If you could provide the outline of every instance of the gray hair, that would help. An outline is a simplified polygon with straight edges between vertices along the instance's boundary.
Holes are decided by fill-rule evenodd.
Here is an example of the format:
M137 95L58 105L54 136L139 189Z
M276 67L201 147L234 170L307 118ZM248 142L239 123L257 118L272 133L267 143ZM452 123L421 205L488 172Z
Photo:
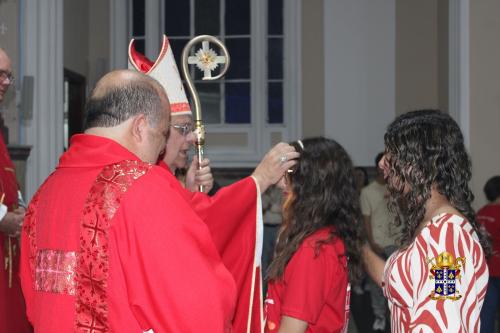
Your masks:
M87 102L84 129L95 127L113 127L118 125L136 115L144 114L153 127L160 119L164 111L164 107L157 87L155 87L156 82L147 80L131 80L108 89L102 94L96 93L96 88Z

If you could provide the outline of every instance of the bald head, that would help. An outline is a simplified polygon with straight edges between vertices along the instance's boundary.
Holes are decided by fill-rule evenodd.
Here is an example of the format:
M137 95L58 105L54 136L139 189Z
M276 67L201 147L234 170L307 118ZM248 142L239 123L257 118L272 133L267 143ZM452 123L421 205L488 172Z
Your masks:
M10 77L12 73L11 62L11 61L6 52L1 48L0 49L0 102L2 102L4 98L4 96L12 82L8 77Z
M152 124L156 123L163 115L165 111L165 107L169 106L168 100L160 84L153 79L141 73L128 70L117 70L109 73L99 80L91 94L86 106L86 129L94 127L111 127L116 126L136 115L140 114L144 114Z
M10 59L4 49L0 48L0 60L7 59L10 63Z
M97 83L92 93L91 97L99 98L103 96L108 92L112 90L122 88L132 84L150 84L162 92L162 89L158 82L143 74L135 71L127 70L117 70L108 73L101 78Z

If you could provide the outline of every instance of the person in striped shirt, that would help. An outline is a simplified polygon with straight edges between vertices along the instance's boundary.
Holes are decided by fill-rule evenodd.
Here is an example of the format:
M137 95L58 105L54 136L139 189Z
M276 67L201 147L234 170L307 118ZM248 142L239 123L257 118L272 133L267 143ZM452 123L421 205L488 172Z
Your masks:
M458 125L448 114L435 110L420 110L401 115L390 124L384 137L385 153L380 163L386 179L389 192L389 208L395 215L396 224L401 226L400 248L385 263L367 244L363 248L363 259L368 272L383 289L391 311L391 332L480 332L480 316L488 281L488 270L485 257L490 251L487 239L479 227L471 203L473 196L468 184L471 178L471 163L465 148L462 134Z

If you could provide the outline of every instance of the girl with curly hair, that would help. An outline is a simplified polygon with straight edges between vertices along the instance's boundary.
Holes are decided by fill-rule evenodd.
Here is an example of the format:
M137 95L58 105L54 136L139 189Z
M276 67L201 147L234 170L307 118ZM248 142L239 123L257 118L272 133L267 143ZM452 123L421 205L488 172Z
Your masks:
M385 153L380 163L386 179L389 192L389 208L396 216L396 224L402 227L401 248L385 262L372 251L368 245L363 246L363 258L369 274L382 287L389 302L392 332L479 332L480 326L479 318L488 280L488 271L484 254L490 252L488 242L476 220L471 204L473 196L468 184L471 178L471 163L465 148L462 134L456 122L448 115L436 110L423 110L410 112L400 116L390 124L384 137Z
M342 146L333 140L322 138L313 138L291 143L301 155L295 168L287 172L278 185L284 191L283 222L279 232L274 258L268 270L269 287L266 302L266 332L346 332L349 314L350 280L356 279L359 273L361 240L359 223L361 216L353 166L350 158Z

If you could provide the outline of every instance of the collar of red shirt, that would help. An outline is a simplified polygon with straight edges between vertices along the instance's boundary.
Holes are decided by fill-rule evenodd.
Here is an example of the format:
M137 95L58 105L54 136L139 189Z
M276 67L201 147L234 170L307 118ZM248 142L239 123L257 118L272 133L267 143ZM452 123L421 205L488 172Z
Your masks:
M158 166L159 166L167 171L171 174L173 174L173 173L170 169L168 165L162 160L158 162Z
M137 156L115 141L104 137L86 134L77 134L72 136L69 149L61 156L57 168L74 167L97 167L117 163L124 160L140 160Z

